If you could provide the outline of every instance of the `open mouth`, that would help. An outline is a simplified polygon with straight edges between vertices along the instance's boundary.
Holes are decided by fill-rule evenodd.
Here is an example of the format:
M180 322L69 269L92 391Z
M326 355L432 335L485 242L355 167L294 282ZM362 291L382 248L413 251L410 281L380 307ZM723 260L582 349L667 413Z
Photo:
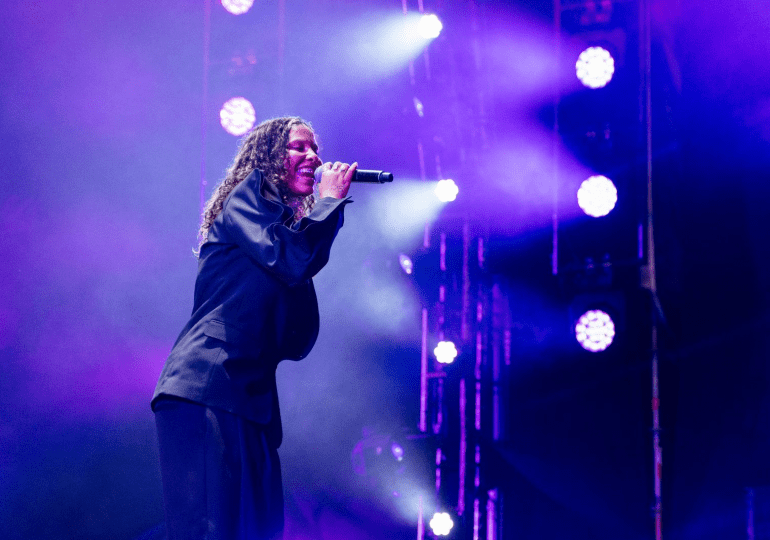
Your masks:
M311 167L302 167L297 170L297 174L300 176L304 176L306 177L313 178L314 173L314 169Z

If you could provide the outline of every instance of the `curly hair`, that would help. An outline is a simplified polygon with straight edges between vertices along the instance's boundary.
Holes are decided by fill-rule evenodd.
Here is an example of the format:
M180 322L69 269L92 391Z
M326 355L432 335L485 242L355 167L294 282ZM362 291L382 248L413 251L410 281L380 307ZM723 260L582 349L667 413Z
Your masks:
M298 117L280 117L264 121L246 135L239 143L239 150L232 165L228 169L225 177L215 189L203 210L201 224L198 235L198 245L194 252L199 257L201 246L206 242L211 225L222 210L225 200L229 193L255 169L260 169L267 180L276 186L283 201L287 203L289 192L284 179L286 173L285 162L290 131L294 126L303 125L312 129L310 123ZM306 196L303 202L303 214L307 215L314 205L315 199L313 194Z

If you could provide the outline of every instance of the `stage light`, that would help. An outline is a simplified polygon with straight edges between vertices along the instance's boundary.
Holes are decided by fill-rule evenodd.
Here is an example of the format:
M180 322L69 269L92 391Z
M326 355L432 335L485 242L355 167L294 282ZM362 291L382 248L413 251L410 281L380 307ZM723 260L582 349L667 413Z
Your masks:
M391 451L395 459L399 462L403 460L404 454L404 450L402 446L397 442L393 441L391 445Z
M443 25L439 19L435 14L424 14L419 21L419 32L422 37L426 39L432 39L438 37L443 27Z
M617 189L612 181L607 177L600 175L594 175L583 181L577 193L578 203L581 209L588 215L594 217L601 217L606 215L613 210L618 199Z
M434 192L441 202L450 202L455 200L460 190L453 180L449 179L439 180Z
M600 310L590 310L581 315L575 326L575 332L576 338L580 345L586 350L592 352L600 352L605 350L612 344L615 334L615 325L610 315Z
M222 6L229 12L235 15L245 14L252 6L255 0L221 0Z
M450 532L454 524L449 514L445 512L436 512L430 521L429 524L434 535L439 536L447 536Z
M422 102L416 97L414 97L413 100L415 110L419 117L424 117L424 106Z
M220 122L223 128L229 133L235 136L240 136L248 132L254 125L256 118L255 110L251 103L246 99L242 97L234 97L225 102L220 111Z
M410 276L413 272L413 262L408 255L402 253L399 256L399 263L404 272Z
M587 87L594 89L603 87L610 82L614 73L614 60L610 52L603 48L598 46L588 48L581 53L576 63L576 74L579 80Z
M434 349L434 354L438 362L444 364L449 364L453 363L458 354L458 352L453 342L449 341L440 341Z

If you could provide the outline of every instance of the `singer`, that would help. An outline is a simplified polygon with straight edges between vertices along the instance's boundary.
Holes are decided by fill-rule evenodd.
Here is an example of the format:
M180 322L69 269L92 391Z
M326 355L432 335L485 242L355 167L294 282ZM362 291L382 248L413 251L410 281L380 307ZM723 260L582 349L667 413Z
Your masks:
M282 431L275 375L277 364L283 359L300 360L312 349L319 331L319 313L312 279L327 262L333 242L343 222L344 207L351 201L347 195L357 164L321 163L314 133L309 123L295 116L266 120L245 136L233 163L207 203L199 232L198 267L192 314L166 360L151 403L157 427L168 540L281 539L284 520L280 464L277 450L281 443ZM323 171L314 197L314 170L321 165Z

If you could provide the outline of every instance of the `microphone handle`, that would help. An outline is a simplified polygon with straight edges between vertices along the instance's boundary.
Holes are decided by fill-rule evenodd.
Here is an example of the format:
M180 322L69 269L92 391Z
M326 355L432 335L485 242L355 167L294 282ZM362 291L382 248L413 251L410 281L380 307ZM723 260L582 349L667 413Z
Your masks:
M388 172L372 170L367 170L357 169L352 179L353 182L370 183L378 183L380 184L393 181L393 174Z
M353 182L368 183L378 183L380 184L393 181L393 174L388 172L372 170L365 170L357 169L352 179ZM320 182L323 169L322 167L317 167L314 173L315 181Z

